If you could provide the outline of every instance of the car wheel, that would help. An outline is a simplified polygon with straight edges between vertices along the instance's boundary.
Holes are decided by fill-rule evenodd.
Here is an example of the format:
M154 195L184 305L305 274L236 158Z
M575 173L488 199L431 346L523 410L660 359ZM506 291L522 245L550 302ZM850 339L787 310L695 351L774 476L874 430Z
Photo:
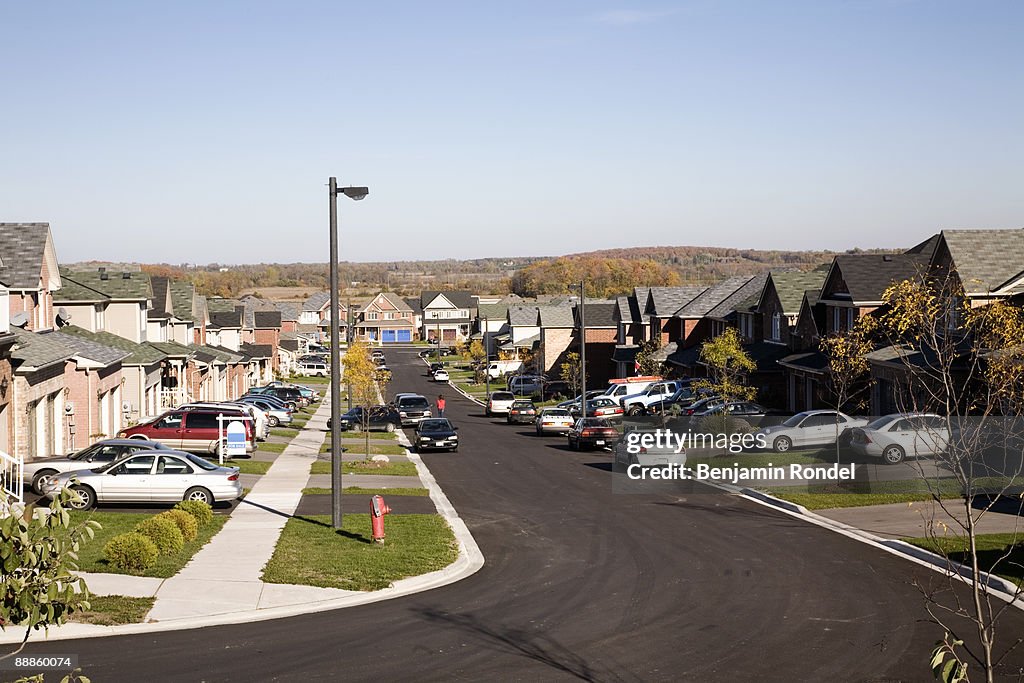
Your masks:
M637 404L630 406L626 414L630 416L635 416L639 415L643 411L643 407Z
M270 427L277 427L280 423L279 419L275 416L271 415L268 418L268 423Z
M386 423L385 431L388 433L393 433L396 429L394 424L390 422Z
M78 494L78 498L71 501L69 504L72 509L79 510L90 510L95 504L96 500L95 493L91 487L84 485L74 485L70 489Z
M783 436L779 436L773 443L773 447L776 453L784 453L789 451L792 446L792 441L789 437Z
M362 426L361 424L357 424L353 423L350 429L354 432L358 433L362 431Z
M200 501L212 506L214 502L213 496L209 490L201 487L194 487L187 490L183 498L184 501Z
M42 470L35 474L32 480L31 487L34 492L39 495L43 494L42 487L45 479L47 479L53 475L57 474L56 470L46 469L48 470Z
M450 452L454 453L458 451L458 448L456 447L450 449Z
M899 446L893 445L886 448L883 453L883 458L886 463L893 465L898 464L905 459L905 451Z

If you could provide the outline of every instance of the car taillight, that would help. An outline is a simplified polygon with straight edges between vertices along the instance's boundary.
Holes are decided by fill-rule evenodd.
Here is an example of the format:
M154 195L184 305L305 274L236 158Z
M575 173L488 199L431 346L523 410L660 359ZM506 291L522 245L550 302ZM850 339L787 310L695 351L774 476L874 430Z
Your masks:
M648 452L646 448L642 446L641 445L639 452L641 454L645 454Z
M865 432L861 432L860 435L864 443L872 443L872 441L868 434Z
M236 481L240 478L237 472L235 472L228 476L228 481Z

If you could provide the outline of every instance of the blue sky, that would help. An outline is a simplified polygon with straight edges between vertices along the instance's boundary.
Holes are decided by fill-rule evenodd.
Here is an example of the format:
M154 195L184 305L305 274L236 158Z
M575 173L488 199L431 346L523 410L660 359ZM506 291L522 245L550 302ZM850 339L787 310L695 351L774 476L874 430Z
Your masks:
M943 227L1024 227L1024 3L891 0L607 3L598 1L437 2L88 2L0 2L0 78L4 102L0 133L0 221L50 221L62 262L90 259L208 263L327 261L327 178L370 187L371 195L359 204L341 198L341 259L355 261L561 254L601 248L659 245L705 245L751 248L812 249L911 245Z

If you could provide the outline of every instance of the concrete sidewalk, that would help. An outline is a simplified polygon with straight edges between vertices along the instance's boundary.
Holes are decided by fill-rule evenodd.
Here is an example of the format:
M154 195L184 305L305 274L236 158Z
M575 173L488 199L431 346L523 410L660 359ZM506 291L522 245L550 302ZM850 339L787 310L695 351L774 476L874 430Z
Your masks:
M264 583L261 579L263 568L272 555L284 525L299 507L303 488L323 481L329 487L330 475L309 475L309 471L327 434L324 429L331 406L327 397L309 421L311 429L301 431L253 487L218 534L175 576L167 579L112 574L82 573L93 595L120 595L157 598L144 623L110 626L70 623L32 634L31 641L47 641L185 629L286 617L371 603L442 587L471 575L483 567L484 559L471 534L418 456L408 455L419 476L345 475L345 486L423 487L429 490L429 497L403 499L426 511L428 501L452 528L460 551L455 562L443 569L395 581L389 588L368 592L304 586ZM25 629L11 626L0 634L0 643L21 643ZM407 447L408 442L400 432L398 443Z
M222 530L192 558L182 571L162 583L156 593L156 603L147 617L147 621L164 621L260 609L298 603L312 599L323 600L347 595L349 591L295 586L266 585L261 579L263 568L272 556L282 529L299 504L312 462L316 459L326 433L322 429L331 410L328 401L322 403L306 425L313 428L300 431L234 511Z
M963 530L955 520L966 520L966 512L960 500L950 500L946 505L946 512L934 501L927 501L817 510L816 514L881 537L893 539L925 537L933 533L939 536L955 536L963 534ZM989 511L980 517L976 532L982 534L997 533L1024 533L1024 516ZM979 511L975 510L974 514L976 519Z

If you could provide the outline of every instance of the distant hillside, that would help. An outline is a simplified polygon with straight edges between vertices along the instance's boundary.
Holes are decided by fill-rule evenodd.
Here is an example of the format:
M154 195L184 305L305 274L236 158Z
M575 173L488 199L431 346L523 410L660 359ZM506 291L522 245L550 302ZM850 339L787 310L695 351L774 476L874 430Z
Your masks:
M556 257L493 257L480 259L360 263L344 262L340 263L340 278L346 291L355 297L383 290L395 291L404 296L417 295L421 290L451 288L490 293L515 292L522 295L545 293L564 293L568 284L585 276L591 283L593 296L607 296L624 292L635 286L672 285L682 283L708 283L728 276L750 274L769 268L809 270L830 261L835 252L813 251L773 251L694 246L660 246L602 250ZM256 292L266 296L276 288L289 288L297 295L301 290L291 288L328 289L328 264L293 263L289 264L264 263L232 266L181 264L124 264L120 266L192 281L201 294L232 297L248 292ZM94 268L105 263L89 262L68 267Z

